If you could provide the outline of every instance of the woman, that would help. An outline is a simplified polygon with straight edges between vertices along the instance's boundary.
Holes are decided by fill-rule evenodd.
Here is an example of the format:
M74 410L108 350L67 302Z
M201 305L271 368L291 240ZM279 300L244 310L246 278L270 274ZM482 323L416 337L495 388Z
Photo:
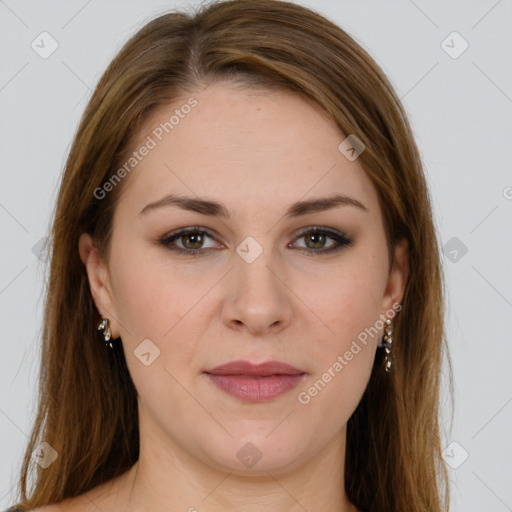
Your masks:
M19 510L67 511L252 510L288 511L309 510L400 512L448 511L447 474L442 462L438 416L439 382L444 342L442 275L428 189L409 123L395 92L378 66L348 34L323 17L299 5L275 0L240 0L209 4L193 15L171 12L150 22L128 41L100 80L84 114L69 155L55 211L50 276L46 302L39 409L21 473ZM31 468L37 469L37 481L29 494L28 483Z

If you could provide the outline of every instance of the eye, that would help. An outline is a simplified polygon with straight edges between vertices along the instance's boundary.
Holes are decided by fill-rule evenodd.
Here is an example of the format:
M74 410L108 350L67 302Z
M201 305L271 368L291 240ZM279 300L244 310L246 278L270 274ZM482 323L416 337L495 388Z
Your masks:
M212 246L205 248L203 245L206 239L216 240L211 232L205 228L195 227L182 229L159 240L159 243L169 249L180 254L195 256L202 256L214 248ZM347 237L342 233L328 228L315 227L301 233L297 238L297 240L304 238L306 245L298 248L314 255L319 255L327 253L332 253L352 244L352 240ZM329 238L335 242L326 248L325 244ZM176 244L177 240L181 246Z
M205 228L194 227L180 230L160 240L160 243L170 250L183 254L195 256L200 256L205 254L204 248L202 246L206 237L214 240L214 238ZM176 240L180 240L183 247L173 245Z
M345 246L348 246L352 244L352 240L347 237L342 233L328 228L315 227L300 234L297 239L305 238L305 249L315 249L310 252L316 255L335 252L341 249ZM335 243L326 248L325 243L327 239L334 240Z

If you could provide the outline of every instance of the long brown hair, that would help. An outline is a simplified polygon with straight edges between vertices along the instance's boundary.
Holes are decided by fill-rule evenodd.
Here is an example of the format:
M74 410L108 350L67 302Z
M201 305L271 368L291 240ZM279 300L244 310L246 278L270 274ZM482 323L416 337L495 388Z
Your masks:
M130 378L125 384L111 368L95 326L100 319L90 292L86 272L78 253L78 237L83 231L92 234L101 255L107 260L113 213L128 176L101 200L93 193L114 175L144 120L160 106L217 81L237 82L242 87L259 87L289 90L317 103L329 114L343 134L355 134L366 146L359 160L376 188L384 217L391 265L395 243L404 236L409 242L409 275L400 311L394 323L394 373L386 374L378 350L369 384L348 425L344 484L349 500L360 509L382 512L435 512L449 510L449 482L441 454L439 411L440 381L445 344L443 276L431 202L418 150L406 114L389 81L371 57L345 31L312 10L281 0L233 0L207 4L193 13L169 12L149 22L126 43L99 81L83 115L67 160L50 231L51 255L45 302L38 412L21 470L18 509L26 510L76 496L127 471L138 459L139 440L136 390ZM59 454L48 468L35 467L31 452L44 440ZM27 487L32 469L37 470L32 490Z

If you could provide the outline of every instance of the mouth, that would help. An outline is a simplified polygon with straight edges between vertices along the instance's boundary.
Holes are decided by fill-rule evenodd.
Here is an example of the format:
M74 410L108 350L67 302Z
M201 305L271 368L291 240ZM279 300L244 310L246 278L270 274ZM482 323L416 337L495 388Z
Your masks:
M253 364L247 361L233 361L204 372L213 384L226 393L240 400L250 402L263 402L271 400L290 391L298 385L307 373L288 364L277 361L272 361L261 364Z

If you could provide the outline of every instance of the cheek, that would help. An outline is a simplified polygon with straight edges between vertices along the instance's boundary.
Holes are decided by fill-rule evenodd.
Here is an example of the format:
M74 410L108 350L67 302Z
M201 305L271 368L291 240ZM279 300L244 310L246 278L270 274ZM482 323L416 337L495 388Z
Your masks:
M311 309L318 311L318 315L325 327L326 334L330 332L332 336L327 336L327 345L334 349L342 350L349 347L351 342L367 329L374 325L379 318L383 288L382 279L383 271L380 267L365 265L361 258L357 264L347 266L337 274L333 273L323 287L323 293L316 295ZM373 338L369 337L369 341L377 340L376 336Z
M151 266L135 265L136 257L129 261L120 259L116 269L116 277L114 287L116 291L115 301L119 322L121 326L123 341L135 342L139 339L158 337L164 332L165 324L169 330L173 320L170 315L174 301L169 300L169 292L166 288L165 283L160 282L158 273Z
M189 376L186 372L195 362L196 347L190 327L188 312L201 295L197 289L183 286L173 273L164 270L164 266L150 262L148 258L138 257L137 252L132 252L127 258L117 258L114 280L116 310L121 328L121 334L127 366L142 403L165 404L169 422L174 415L181 414L193 404L178 383L185 384ZM194 311L189 313L191 319Z
M188 279L166 262L165 255L158 254L157 258L148 257L147 247L139 250L134 250L125 256L118 253L114 269L113 282L117 315L121 326L121 335L129 367L139 373L140 362L136 360L138 348L144 340L150 339L160 352L155 362L172 372L182 374L183 370L197 363L196 351L200 336L194 331L201 328L200 318L204 318L204 309L208 303L204 296L212 285L203 275L194 280Z
M379 280L367 273L364 280L355 275L345 278L337 289L330 289L315 306L322 321L329 329L322 328L324 334L315 338L316 343L310 346L308 355L315 364L314 373L305 385L298 392L303 392L298 402L304 406L305 417L324 417L323 428L331 429L333 434L351 416L358 404L368 383L373 366L378 338L375 330L371 329L379 318L379 292L374 283Z
M129 340L134 343L145 338L153 338L161 340L170 336L170 331L182 320L198 292L193 286L182 286L180 277L173 268L166 264L164 251L151 249L152 255L142 241L139 247L131 247L131 251L117 251L113 271L113 285L115 292L115 301L118 318L124 335L123 340Z

